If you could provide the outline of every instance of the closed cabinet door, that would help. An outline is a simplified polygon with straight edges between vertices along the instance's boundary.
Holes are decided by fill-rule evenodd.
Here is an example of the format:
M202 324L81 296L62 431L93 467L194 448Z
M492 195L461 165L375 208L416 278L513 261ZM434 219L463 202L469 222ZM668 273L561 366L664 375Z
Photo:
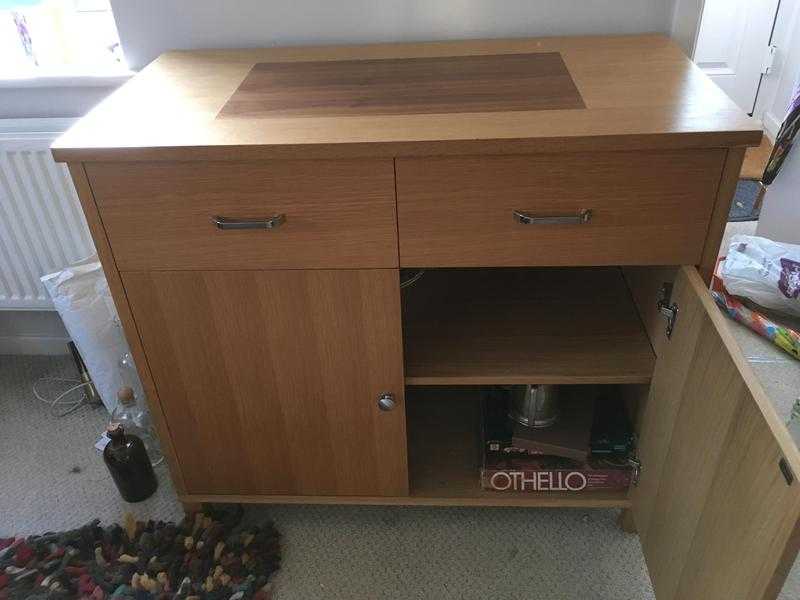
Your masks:
M632 509L657 600L724 600L739 599L758 600L776 597L800 547L800 454L730 333L728 324L693 267L679 269L670 299L679 309L671 337L665 336L663 323L652 341L658 356L650 394L641 416L639 454L642 466L639 484L631 490Z
M321 495L395 496L408 494L398 270L333 270L128 272L121 275L164 411L188 494Z

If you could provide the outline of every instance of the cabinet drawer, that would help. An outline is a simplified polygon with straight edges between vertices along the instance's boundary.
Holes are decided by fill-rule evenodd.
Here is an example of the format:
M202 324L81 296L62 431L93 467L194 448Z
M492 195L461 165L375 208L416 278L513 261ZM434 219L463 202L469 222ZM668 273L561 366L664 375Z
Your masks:
M647 152L623 152L549 155L398 159L396 167L401 266L560 266L630 264L695 264L699 263L727 151L718 149ZM581 224L575 223L581 214L588 215Z
M393 161L389 160L327 161L96 163L85 165L118 268L122 271L145 270L301 268L365 268L396 267L398 263ZM282 214L284 221L271 229L220 229L211 221L216 217L261 221Z

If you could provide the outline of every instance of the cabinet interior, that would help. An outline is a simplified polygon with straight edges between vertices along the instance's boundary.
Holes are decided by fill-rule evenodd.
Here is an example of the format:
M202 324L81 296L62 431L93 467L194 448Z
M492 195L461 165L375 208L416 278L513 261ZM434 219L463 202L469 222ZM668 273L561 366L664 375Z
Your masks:
M406 385L480 385L544 383L557 384L597 383L608 384L649 383L654 368L655 356L620 268L473 269L428 269L418 281L402 291L405 377Z
M621 269L616 267L588 268L431 269L402 290L407 432L410 496L419 501L461 505L629 507L628 491L541 492L501 493L481 489L479 478L482 455L480 403L487 386L532 384L609 385L623 397L635 430L640 407L647 396L656 358L651 343Z

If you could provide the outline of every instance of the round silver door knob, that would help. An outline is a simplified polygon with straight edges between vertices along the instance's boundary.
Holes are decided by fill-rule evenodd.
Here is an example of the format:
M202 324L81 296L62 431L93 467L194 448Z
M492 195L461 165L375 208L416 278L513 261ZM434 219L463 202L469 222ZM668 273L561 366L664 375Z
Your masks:
M388 392L381 394L378 400L378 407L383 411L390 411L394 409L397 405L396 401L393 394Z

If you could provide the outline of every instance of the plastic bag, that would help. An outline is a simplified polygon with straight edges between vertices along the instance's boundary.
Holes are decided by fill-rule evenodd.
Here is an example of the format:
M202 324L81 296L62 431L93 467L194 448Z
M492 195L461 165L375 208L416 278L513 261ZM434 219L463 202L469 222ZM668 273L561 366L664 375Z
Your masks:
M730 294L745 297L764 307L800 317L800 245L795 245L775 242L765 238L743 235L736 235L731 238L729 250L721 270L723 283Z
M115 408L117 390L125 384L118 366L119 358L129 351L128 346L119 322L119 318L101 266L95 254L58 272L42 276L41 280L48 292L66 328L82 357L96 389L109 413Z

